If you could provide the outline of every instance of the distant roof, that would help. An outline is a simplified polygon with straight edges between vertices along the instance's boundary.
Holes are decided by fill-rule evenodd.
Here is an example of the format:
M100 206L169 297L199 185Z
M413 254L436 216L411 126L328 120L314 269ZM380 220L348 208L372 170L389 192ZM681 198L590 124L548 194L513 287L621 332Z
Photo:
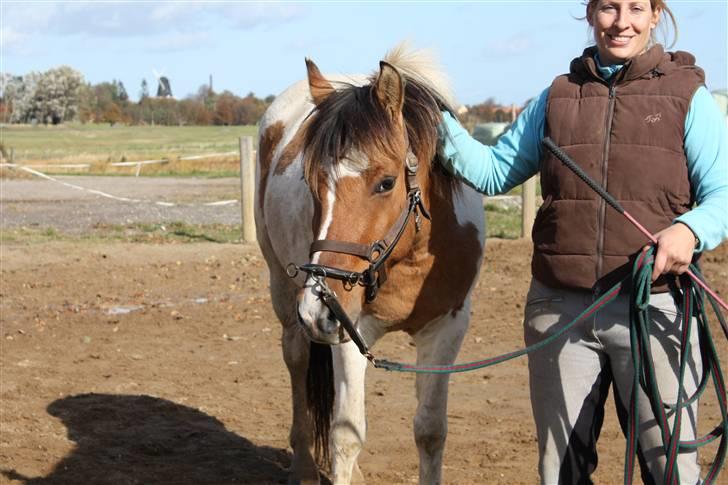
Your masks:
M718 89L720 90L715 90L711 93L716 102L721 110L722 113L728 117L728 89Z

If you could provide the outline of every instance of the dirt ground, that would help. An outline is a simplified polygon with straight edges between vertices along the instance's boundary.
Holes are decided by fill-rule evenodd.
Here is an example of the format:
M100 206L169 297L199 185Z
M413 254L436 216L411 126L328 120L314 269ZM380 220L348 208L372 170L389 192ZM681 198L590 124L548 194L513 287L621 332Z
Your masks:
M285 483L290 457L287 439L290 413L288 376L280 353L280 328L270 306L265 265L255 245L202 243L158 244L59 241L39 244L7 243L0 248L0 484L166 484ZM537 451L528 395L526 360L522 358L494 367L452 377L450 390L449 433L444 462L444 481L451 484L530 483L537 482ZM522 304L528 284L530 248L528 241L488 240L486 260L475 295L472 322L459 361L475 360L522 347ZM369 368L367 381L368 441L359 461L368 484L417 483L417 454L411 427L415 405L413 376ZM598 483L621 483L625 443L610 404L599 444L600 460L595 479ZM724 245L703 259L706 276L722 296L728 295L728 248ZM411 362L415 353L406 334L391 334L374 347L377 356ZM714 397L701 401L702 430L715 426L719 415ZM728 346L721 336L718 348L724 364L728 359ZM702 454L702 464L709 464L715 446Z

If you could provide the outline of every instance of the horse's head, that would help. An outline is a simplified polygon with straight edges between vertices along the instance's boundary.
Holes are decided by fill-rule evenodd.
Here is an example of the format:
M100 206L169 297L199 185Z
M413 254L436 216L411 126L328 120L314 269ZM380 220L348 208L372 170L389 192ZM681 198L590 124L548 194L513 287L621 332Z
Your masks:
M377 241L389 239L403 226L401 238L393 247L382 269L407 257L417 236L413 217L404 223L403 218L411 201L409 193L417 183L425 189L430 162L435 154L437 124L439 120L438 104L433 95L414 83L409 87L405 77L392 65L382 60L379 71L367 85L336 89L322 75L313 62L307 60L310 93L316 107L307 123L304 147L306 178L314 199L313 235L315 241L328 241L312 245L311 264L320 267L336 268L351 273L365 274L384 249L374 250L368 259L364 253ZM347 339L339 323L322 299L322 289L315 274L310 274L298 297L298 319L313 340L334 345ZM372 290L361 285L362 281L344 281L327 278L326 283L336 294L344 310L355 322ZM423 162L418 174L407 178L407 166L414 167L419 160ZM367 275L371 278L381 277L384 271ZM432 106L423 111L426 99ZM409 108L418 103L423 106Z

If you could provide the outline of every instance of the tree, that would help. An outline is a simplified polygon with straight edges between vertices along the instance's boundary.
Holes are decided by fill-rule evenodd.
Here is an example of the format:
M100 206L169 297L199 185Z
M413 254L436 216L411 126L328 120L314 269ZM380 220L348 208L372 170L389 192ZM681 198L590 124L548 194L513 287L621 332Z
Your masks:
M9 110L11 122L18 123L40 122L57 124L75 118L79 112L80 92L84 77L78 72L67 66L61 66L49 70L43 73L33 72L21 77L5 78L2 96L4 104L13 107Z
M120 107L116 103L112 101L105 106L104 110L101 114L100 121L110 123L111 126L123 120L123 115Z
M14 110L14 103L17 102L19 91L22 87L22 76L15 76L9 73L0 73L0 105L2 109L0 120L1 121L6 123L11 121L12 114Z
M68 66L61 66L44 72L37 89L36 98L39 99L41 120L46 123L58 124L75 118L79 110L80 90L83 83L83 75Z
M217 97L215 105L214 118L215 125L231 125L235 123L235 112L236 98L230 91L225 91Z
M212 121L212 114L206 107L202 101L193 98L189 98L178 102L179 110L182 124L189 125L209 125Z
M208 84L202 84L198 89L196 94L191 98L204 104L207 110L211 112L214 111L215 104L217 95L210 87Z
M140 103L145 99L149 97L149 93L148 86L146 79L142 79L141 84L141 86L139 94L139 101Z
M124 85L122 81L118 81L117 88L117 94L118 100L123 102L125 103L128 101L129 97Z
M249 125L255 124L263 114L268 105L262 100L256 97L253 93L249 93L247 97L238 100L236 104L236 117L235 122L236 124Z
M96 99L95 92L90 83L85 83L80 87L79 94L79 105L78 118L82 123L98 121L95 116L96 114Z
M37 88L42 74L34 71L24 76L15 78L9 83L6 89L6 93L9 102L13 107L10 119L10 123L29 123L33 121L40 121L39 114L39 109L35 97Z

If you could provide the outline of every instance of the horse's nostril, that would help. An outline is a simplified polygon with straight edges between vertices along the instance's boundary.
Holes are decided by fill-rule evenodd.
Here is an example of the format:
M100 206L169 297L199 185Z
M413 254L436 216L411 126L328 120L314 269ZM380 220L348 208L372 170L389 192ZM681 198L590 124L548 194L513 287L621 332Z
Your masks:
M335 334L338 330L338 322L334 315L330 312L327 312L326 316L317 320L317 324L320 331L325 334Z

